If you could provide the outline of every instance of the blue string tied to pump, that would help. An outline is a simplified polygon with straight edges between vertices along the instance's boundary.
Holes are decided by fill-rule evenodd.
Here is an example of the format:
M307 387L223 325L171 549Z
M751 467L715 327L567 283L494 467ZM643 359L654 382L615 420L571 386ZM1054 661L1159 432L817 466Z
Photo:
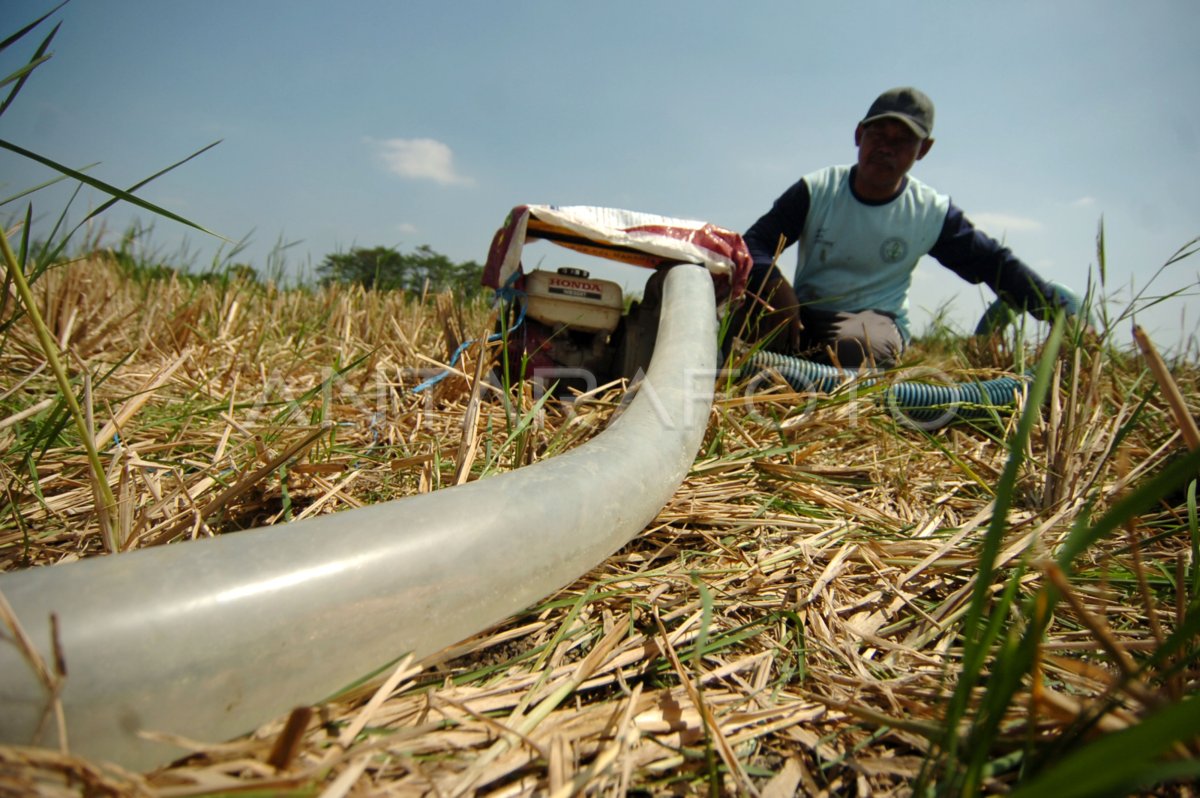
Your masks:
M514 323L509 328L509 332L520 327L524 320L526 307L525 292L516 288L515 283L521 275L521 271L515 271L501 287L494 291L492 306L503 305L507 307L516 303L520 309L518 316ZM458 346L452 355L446 369L420 383L412 389L412 393L421 393L439 383L452 373L460 357L478 339L469 339ZM487 344L501 340L505 334L498 332L489 335L486 339Z

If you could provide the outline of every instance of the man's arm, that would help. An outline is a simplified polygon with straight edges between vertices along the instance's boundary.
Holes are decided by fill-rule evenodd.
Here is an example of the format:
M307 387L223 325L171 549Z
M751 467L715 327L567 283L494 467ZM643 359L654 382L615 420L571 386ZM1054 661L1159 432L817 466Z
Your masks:
M764 275L780 248L781 236L785 242L784 247L789 246L799 239L805 223L810 205L810 196L807 184L801 179L785 191L774 203L772 207L742 235L753 259L755 272Z
M790 284L774 263L777 253L800 238L809 209L810 197L807 184L800 179L774 202L771 209L756 221L742 236L754 261L747 283L746 297L732 318L732 331L744 340L764 341L767 348L777 352L794 353L799 347L800 334L799 303Z
M972 284L985 283L1004 301L1016 310L1026 310L1039 319L1049 319L1062 301L1057 292L1045 281L1006 247L973 226L960 209L951 203L938 240L928 254Z

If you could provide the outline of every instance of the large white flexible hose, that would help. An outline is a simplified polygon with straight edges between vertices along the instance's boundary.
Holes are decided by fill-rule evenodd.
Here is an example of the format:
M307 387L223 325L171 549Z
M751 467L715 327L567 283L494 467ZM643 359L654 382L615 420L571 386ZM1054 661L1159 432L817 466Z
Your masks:
M0 575L0 589L46 662L53 661L50 616L55 614L68 675L61 695L71 751L143 771L184 754L178 747L139 736L144 730L215 742L232 738L299 705L312 704L408 653L421 658L497 623L580 577L634 537L651 521L685 478L706 431L716 368L716 318L711 277L700 265L671 268L665 283L662 316L653 362L633 400L609 428L573 451L515 471L432 493L284 525L100 558ZM49 699L26 660L6 636L0 643L0 742L54 746L58 735L51 720L34 739Z

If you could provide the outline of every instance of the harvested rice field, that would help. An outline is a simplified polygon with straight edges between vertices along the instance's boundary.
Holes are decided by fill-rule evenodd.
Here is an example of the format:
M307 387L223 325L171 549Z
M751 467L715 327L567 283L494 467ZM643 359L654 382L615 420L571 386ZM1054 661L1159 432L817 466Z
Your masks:
M571 795L1194 795L1200 751L1200 581L1195 481L1200 371L1191 362L1161 363L1152 347L1120 349L1087 333L1029 331L1022 337L932 337L913 346L904 367L973 381L1044 362L1044 376L1013 409L928 430L906 423L867 389L805 394L766 374L747 401L749 376L721 379L701 449L682 485L649 526L615 554L526 610L422 661L403 659L320 704L268 719L236 739L178 739L179 759L140 774L74 755L70 735L53 732L57 747L0 746L0 795L566 796ZM11 573L292 522L445 489L552 458L602 432L622 403L620 384L567 403L540 401L526 384L501 393L478 384L496 348L471 345L446 378L420 393L415 386L445 369L460 343L484 338L494 323L484 302L337 287L280 289L237 275L211 280L138 274L99 251L44 271L30 287L47 334L41 337L8 273L0 310L0 572ZM55 691L72 678L70 651L57 663L26 659L42 676L51 729ZM79 424L63 399L46 346L56 349L79 405ZM0 645L16 647L21 619L4 610ZM90 460L80 428L95 442Z

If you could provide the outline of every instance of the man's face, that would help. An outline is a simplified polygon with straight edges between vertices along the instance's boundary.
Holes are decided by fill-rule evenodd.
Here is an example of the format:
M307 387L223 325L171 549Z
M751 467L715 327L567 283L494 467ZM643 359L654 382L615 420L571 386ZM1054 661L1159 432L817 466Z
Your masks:
M878 192L894 193L903 178L916 162L924 156L932 144L932 139L921 139L904 123L894 119L881 119L864 126L858 126L855 137L859 148L858 161L858 170L860 182Z

